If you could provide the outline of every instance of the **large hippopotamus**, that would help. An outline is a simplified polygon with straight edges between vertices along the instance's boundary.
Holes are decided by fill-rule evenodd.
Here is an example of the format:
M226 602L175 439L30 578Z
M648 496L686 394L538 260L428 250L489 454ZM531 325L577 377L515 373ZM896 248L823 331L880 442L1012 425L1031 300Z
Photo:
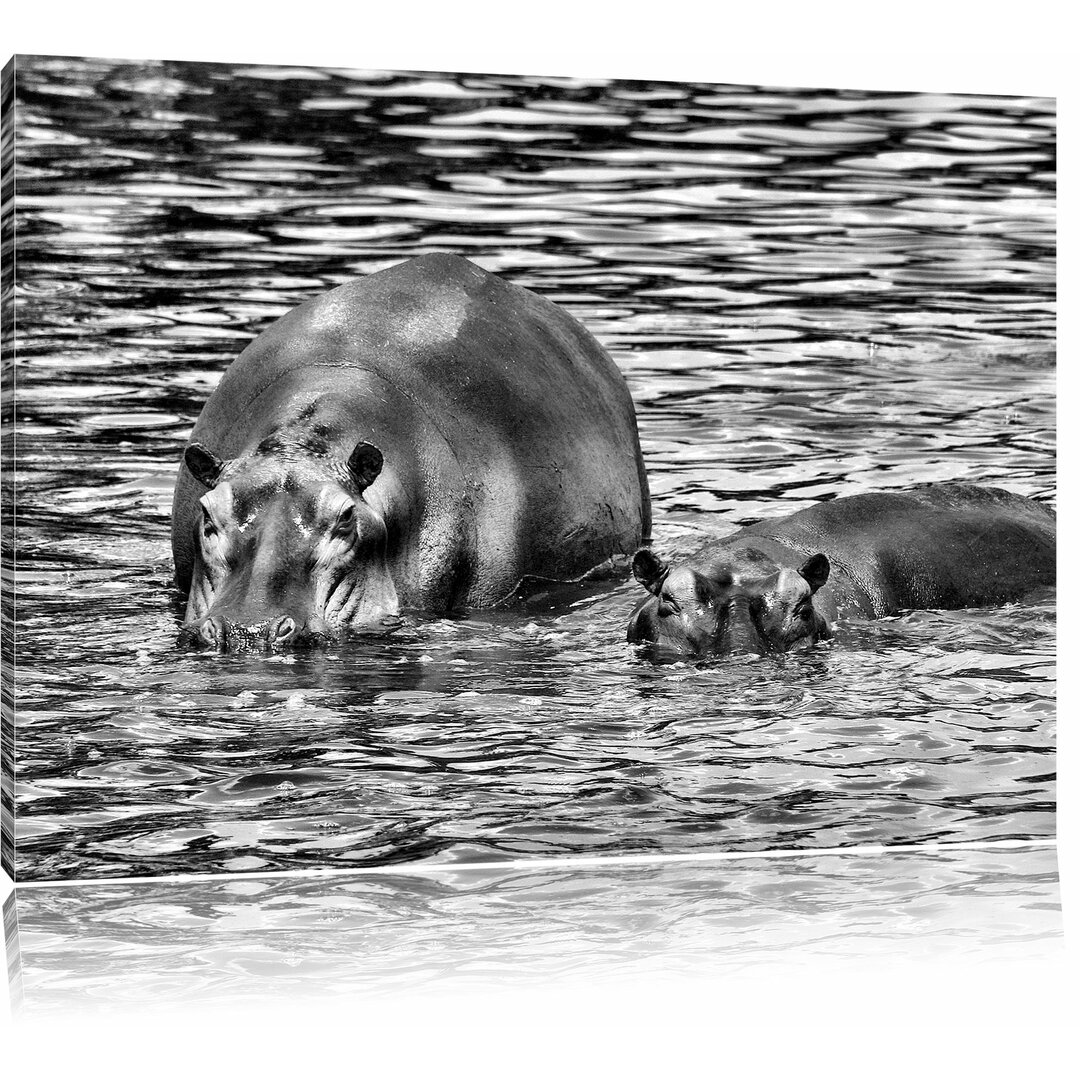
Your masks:
M631 613L627 641L648 644L658 658L747 651L780 653L830 637L830 623L844 616L882 617L907 609L955 609L1005 603L1055 581L1055 513L1044 505L1000 489L958 484L929 484L908 491L861 494L823 503L781 518L756 523L710 545L686 561L670 568L648 548L635 553L632 572L649 594Z
M571 316L540 296L505 282L459 256L430 253L343 286L297 307L270 326L231 364L197 420L175 486L172 536L177 585L187 594L187 635L213 646L279 646L375 624L406 609L436 612L492 606L516 593L524 579L573 580L622 566L650 533L650 502L631 397L616 366L594 338Z

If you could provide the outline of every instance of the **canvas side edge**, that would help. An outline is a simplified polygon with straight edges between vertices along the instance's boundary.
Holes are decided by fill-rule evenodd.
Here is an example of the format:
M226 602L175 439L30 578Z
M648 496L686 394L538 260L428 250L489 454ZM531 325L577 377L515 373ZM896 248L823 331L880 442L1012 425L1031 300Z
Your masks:
M15 325L14 302L15 266L15 229L14 214L15 192L15 56L3 68L0 84L0 260L0 862L11 879L15 880L15 830L14 779L15 733L14 726L15 630L15 561L14 538L15 484Z

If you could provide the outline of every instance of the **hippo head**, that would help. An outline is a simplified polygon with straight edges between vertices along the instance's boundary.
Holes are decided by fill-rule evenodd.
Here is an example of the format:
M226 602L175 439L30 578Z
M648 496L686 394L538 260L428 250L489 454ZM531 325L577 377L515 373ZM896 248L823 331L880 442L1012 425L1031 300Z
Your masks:
M195 558L186 614L186 633L196 641L220 649L281 647L326 638L347 627L374 622L397 611L397 596L385 562L387 533L382 518L362 497L382 469L383 457L377 447L361 440L346 461L297 452L275 444L226 462L197 442L186 447L185 466L207 490L200 500L194 539Z
M695 656L731 652L784 653L800 644L811 644L831 636L826 619L814 608L813 596L829 577L830 565L825 554L814 554L797 570L783 567L745 552L705 564L700 570L686 564L670 568L649 549L641 549L633 558L633 575L651 593L632 613L626 638L633 643L651 644L658 657Z

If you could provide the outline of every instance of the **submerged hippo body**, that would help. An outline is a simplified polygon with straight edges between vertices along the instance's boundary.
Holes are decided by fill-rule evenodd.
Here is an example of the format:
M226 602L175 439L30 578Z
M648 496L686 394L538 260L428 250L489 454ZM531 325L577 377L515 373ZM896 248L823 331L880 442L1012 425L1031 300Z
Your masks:
M529 576L568 581L629 556L650 532L649 500L632 402L618 369L591 335L572 317L544 299L455 256L432 253L345 285L290 311L259 336L228 369L197 420L176 485L173 508L173 546L177 583L188 595L186 625L208 644L282 643L368 625L406 608L437 612L496 605Z
M634 575L650 593L631 614L628 641L653 644L659 655L700 655L733 651L781 652L831 636L829 624L841 616L879 617L910 609L956 609L1005 603L1055 582L1055 513L1046 506L1000 489L938 483L903 492L874 493L836 499L779 519L759 522L712 544L685 562L670 568L647 548L634 555Z

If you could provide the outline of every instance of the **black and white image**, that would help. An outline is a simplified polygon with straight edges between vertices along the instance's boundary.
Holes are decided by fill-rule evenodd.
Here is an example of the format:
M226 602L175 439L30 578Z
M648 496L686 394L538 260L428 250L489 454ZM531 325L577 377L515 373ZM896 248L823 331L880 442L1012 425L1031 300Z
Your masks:
M4 104L14 122L14 291L5 376L5 656L7 869L19 880L472 864L603 855L668 855L1051 839L1054 835L1055 103L1051 98L26 56L7 67Z

